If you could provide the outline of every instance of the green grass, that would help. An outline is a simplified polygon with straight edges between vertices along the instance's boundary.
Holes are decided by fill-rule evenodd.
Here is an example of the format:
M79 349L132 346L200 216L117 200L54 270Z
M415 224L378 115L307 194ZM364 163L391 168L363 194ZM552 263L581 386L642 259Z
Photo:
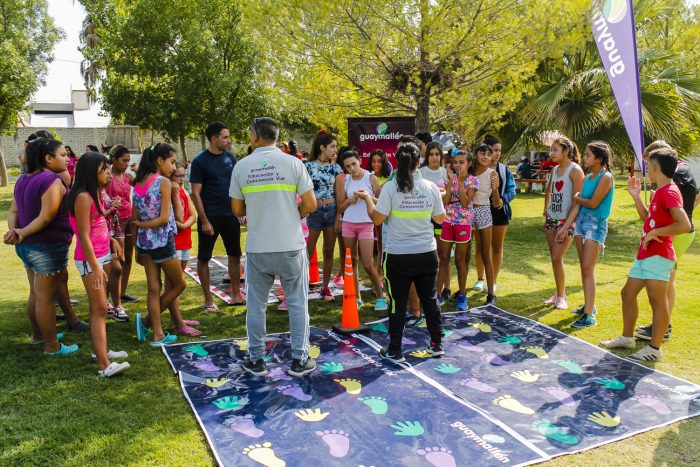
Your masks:
M28 345L30 330L24 311L28 289L21 263L9 246L0 249L0 340L4 354L0 361L0 465L210 465L215 462L162 352L135 342L132 324L108 323L110 348L129 351L132 368L125 376L106 381L96 377L96 367L90 359L89 335L68 333L65 341L82 345L76 357L56 359L42 358L41 349ZM595 344L620 333L621 323L619 294L637 248L641 227L628 196L618 184L607 249L597 269L599 326L577 331L568 327L573 315L541 305L543 299L555 293L542 226L542 196L521 194L514 202L514 221L507 237L506 259L499 283L499 307L539 321ZM700 420L696 419L666 427L574 456L567 456L551 461L548 465L700 465ZM694 343L700 311L700 242L696 242L684 257L677 280L678 297L674 319L674 338L664 346L664 360L654 368L700 384L700 368ZM184 316L202 321L202 329L210 339L245 336L245 309L241 307L225 308L219 316L201 313L201 289L188 279L188 288L181 297ZM583 302L575 248L571 248L566 259L569 301L572 306ZM329 306L317 300L311 303L311 324L325 329L340 318L340 303ZM76 310L85 319L88 304L83 287L72 264L69 268L71 295L81 301ZM0 234L4 234L13 187L0 189ZM287 316L269 308L268 332L287 331ZM145 279L142 269L135 264L129 291L145 298ZM641 294L641 320L649 321L649 307ZM379 317L367 307L360 311L363 321ZM146 311L143 301L129 307L130 313ZM485 296L469 294L472 305L482 302ZM470 268L470 285L474 279L474 268Z

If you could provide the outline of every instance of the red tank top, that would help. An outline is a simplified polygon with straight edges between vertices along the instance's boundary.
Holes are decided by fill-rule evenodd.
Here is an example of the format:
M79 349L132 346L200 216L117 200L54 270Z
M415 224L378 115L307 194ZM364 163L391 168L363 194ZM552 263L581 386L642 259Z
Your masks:
M176 250L188 250L192 248L191 231L191 227L184 230L178 231L174 238ZM183 220L187 220L189 216L189 198L184 188L180 188L179 193L180 201L183 207Z

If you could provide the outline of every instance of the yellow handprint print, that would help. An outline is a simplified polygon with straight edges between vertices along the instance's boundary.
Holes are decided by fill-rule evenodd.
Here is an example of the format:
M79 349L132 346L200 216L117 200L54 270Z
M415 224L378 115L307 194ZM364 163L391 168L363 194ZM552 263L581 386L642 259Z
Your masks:
M323 420L330 414L327 412L322 412L317 407L315 410L307 409L300 410L294 413L297 417L306 422L318 422Z
M485 323L475 323L471 325L471 326L478 329L482 332L486 333L490 333L492 330L491 326Z
M213 379L215 378L211 378L204 381L203 384L209 387L213 388L217 388L225 385L232 381L226 378L221 378Z
M234 342L240 347L238 348L242 351L247 351L249 342L248 339L243 339L235 341Z
M606 427L614 427L618 426L621 422L620 416L613 417L609 415L605 410L600 412L594 412L588 416L589 420L599 425Z
M425 350L418 350L410 353L410 355L419 358L432 358L432 355Z
M514 371L511 376L523 382L528 383L536 382L540 376L539 374L532 374L528 369L523 371Z
M314 359L318 358L321 352L320 346L316 345L311 345L309 348L309 357Z

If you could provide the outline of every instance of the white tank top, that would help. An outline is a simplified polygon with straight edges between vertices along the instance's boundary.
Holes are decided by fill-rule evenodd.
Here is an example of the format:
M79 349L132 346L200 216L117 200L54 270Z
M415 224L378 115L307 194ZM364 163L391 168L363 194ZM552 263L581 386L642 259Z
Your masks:
M478 205L490 205L490 198L492 193L492 189L490 177L494 170L488 167L481 175L475 175L479 180L479 187L477 192L473 200L473 204Z
M342 221L352 223L361 223L372 222L367 212L366 202L359 198L356 203L348 206L343 215ZM360 190L364 190L373 195L373 189L370 180L370 172L365 170L362 178L358 180L354 180L351 175L346 175L345 182L345 193L348 198L354 196L354 192Z
M560 178L558 175L558 167L553 168L551 174L551 193L550 202L547 208L547 215L551 218L557 220L566 220L573 203L573 184L570 178L570 173L573 168L579 166L575 163L571 162L565 172Z

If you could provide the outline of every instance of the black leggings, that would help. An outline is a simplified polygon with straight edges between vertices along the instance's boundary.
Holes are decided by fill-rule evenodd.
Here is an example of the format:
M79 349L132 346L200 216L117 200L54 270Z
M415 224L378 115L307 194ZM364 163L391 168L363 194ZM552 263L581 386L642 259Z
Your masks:
M428 330L430 334L432 343L441 343L442 333L441 317L436 288L436 281L438 269L438 258L436 250L427 253L413 254L384 254L384 274L387 282L386 291L390 299L389 324L389 331L390 339L389 350L400 353L402 346L402 339L406 318L405 314L411 284L415 284L417 293L423 308Z

